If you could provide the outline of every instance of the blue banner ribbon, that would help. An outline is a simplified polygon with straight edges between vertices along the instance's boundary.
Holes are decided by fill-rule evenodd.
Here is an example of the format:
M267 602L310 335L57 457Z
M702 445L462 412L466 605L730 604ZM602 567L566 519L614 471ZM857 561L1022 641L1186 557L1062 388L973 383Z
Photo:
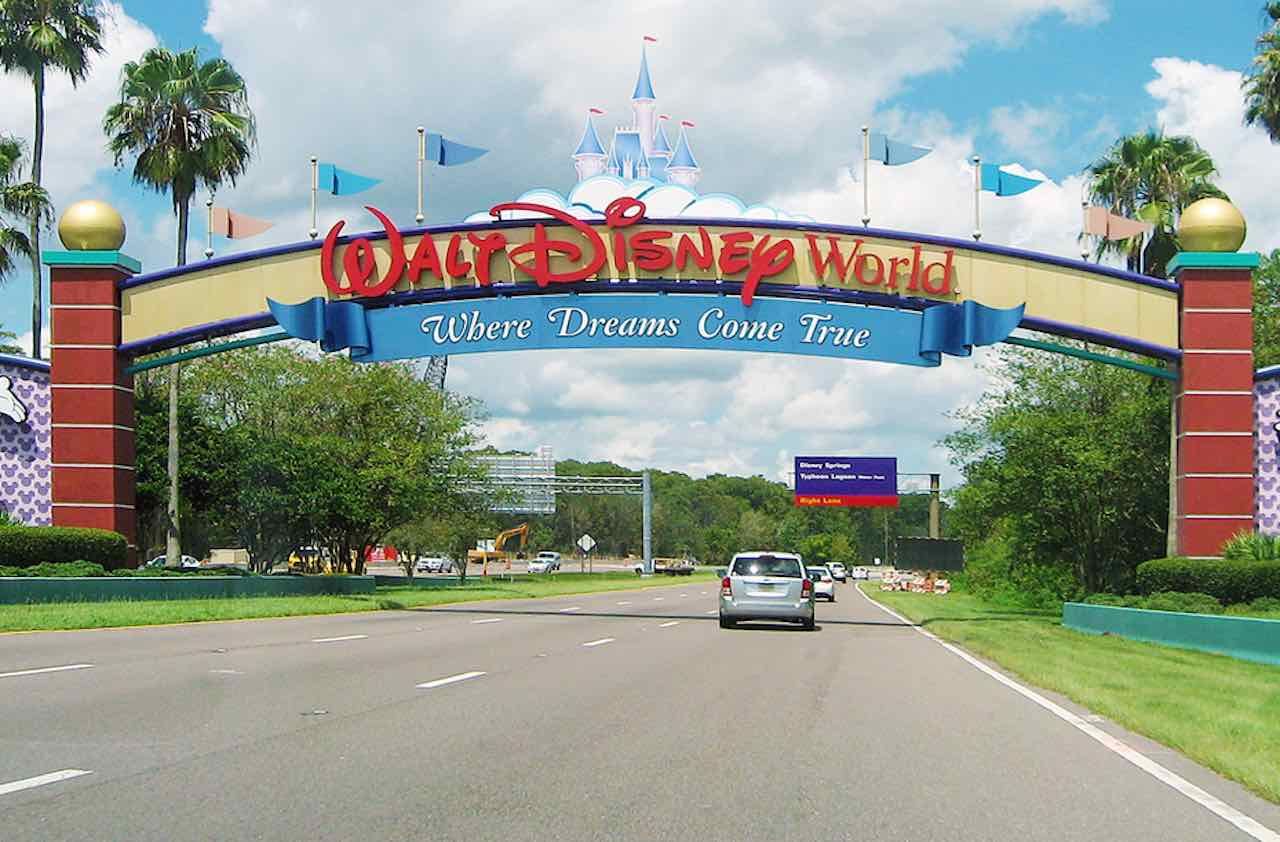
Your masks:
M942 353L957 356L969 356L974 346L996 344L1009 336L1022 320L1025 305L1007 309L991 308L968 299L960 305L941 304L929 307L924 311L921 328L920 353L940 364Z
M331 352L351 348L351 359L358 360L368 355L373 349L363 306L351 301L331 302L322 297L315 297L301 303L290 305L268 299L269 309L282 329L293 338L320 342L321 350Z
M674 348L753 351L872 360L920 366L940 366L942 355L969 356L975 346L999 343L1020 324L1024 306L998 310L968 300L959 305L940 303L919 311L760 297L748 308L737 297L713 295L663 295L614 293L598 295L551 294L428 303L370 309L355 301L333 302L318 296L293 306L268 299L271 312L285 332L295 338L319 342L326 353L350 348L352 360L374 362L437 355L570 348Z

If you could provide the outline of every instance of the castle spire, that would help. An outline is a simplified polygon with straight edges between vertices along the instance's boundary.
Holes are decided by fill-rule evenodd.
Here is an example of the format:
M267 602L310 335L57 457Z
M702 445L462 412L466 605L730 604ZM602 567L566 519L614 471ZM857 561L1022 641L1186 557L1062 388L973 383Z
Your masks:
M632 97L633 101L638 100L656 100L656 96L654 92L650 77L647 61L647 52L646 48L642 46L642 59L638 78Z
M586 154L595 155L604 155L605 153L602 145L599 139L590 115L587 116L583 135L574 155L582 155Z

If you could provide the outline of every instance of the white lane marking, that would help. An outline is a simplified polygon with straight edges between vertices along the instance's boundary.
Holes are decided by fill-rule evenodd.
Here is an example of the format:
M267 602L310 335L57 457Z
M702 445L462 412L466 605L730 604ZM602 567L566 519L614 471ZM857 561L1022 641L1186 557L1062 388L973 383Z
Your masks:
M680 596L682 598L686 598L690 595L686 593L681 593Z
M242 675L245 674L241 671L233 669L214 669L209 671L211 674L232 675Z
M592 641L583 643L582 647L593 647L610 643L615 641L615 638L602 638Z
M15 677L38 674L51 673L65 671L78 670L91 668L95 665L84 663L31 669L0 673L0 678Z
M1068 723L1113 752L1260 842L1280 842L1280 834L1272 830L1133 748L1090 722L992 668L958 647L944 641L928 631L914 624L896 611L876 601L855 586L864 599L943 647L994 679Z
M78 777L93 773L89 770L71 769L65 769L59 771L2 784L0 784L0 796Z
M618 601L616 604L620 606L628 605L631 604L631 601L627 601L623 600L625 601Z
M327 643L348 641L355 640L367 639L369 635L359 634L350 635L322 638L312 639L312 643Z
M417 689L431 689L487 675L482 671L472 671L415 685Z
M679 621L670 621L663 623L659 624L659 628L665 628L677 625L679 624Z
M702 596L708 595L708 593L707 591L704 591L700 592L700 595L704 595Z
M714 609L716 610L712 610L705 612L708 615L714 615L719 613L719 609Z
M487 624L501 622L506 618L487 618L485 619L477 619L470 622L473 624Z
M559 610L560 613L570 612L580 610L581 606L573 606L560 609Z
M653 598L655 602L656 601L661 601L665 599L664 597L658 596Z

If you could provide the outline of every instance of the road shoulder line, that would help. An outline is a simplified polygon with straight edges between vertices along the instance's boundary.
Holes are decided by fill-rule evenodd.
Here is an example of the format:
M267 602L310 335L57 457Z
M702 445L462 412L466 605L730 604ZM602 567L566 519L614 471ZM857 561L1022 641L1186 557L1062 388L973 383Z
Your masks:
M1280 835L1246 814L1233 807L1072 712L984 663L957 646L945 641L868 595L855 584L855 588L864 599L967 662L971 665L1079 730L1111 751L1260 842L1280 842Z

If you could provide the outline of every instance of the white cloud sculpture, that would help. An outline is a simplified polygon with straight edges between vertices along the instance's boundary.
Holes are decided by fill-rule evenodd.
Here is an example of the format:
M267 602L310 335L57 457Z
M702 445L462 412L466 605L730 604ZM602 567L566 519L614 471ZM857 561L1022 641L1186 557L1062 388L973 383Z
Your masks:
M601 219L608 204L617 198L628 196L642 200L646 206L646 216L652 218L672 218L677 217L812 222L814 218L800 214L791 214L768 205L758 204L748 205L736 196L722 193L701 194L684 186L663 183L650 179L625 180L615 176L601 175L580 182L565 196L550 188L536 188L522 194L514 201L541 205L565 212L581 219ZM501 212L502 220L536 218L543 215L532 211L517 210ZM490 211L479 211L468 216L466 222L492 222Z

